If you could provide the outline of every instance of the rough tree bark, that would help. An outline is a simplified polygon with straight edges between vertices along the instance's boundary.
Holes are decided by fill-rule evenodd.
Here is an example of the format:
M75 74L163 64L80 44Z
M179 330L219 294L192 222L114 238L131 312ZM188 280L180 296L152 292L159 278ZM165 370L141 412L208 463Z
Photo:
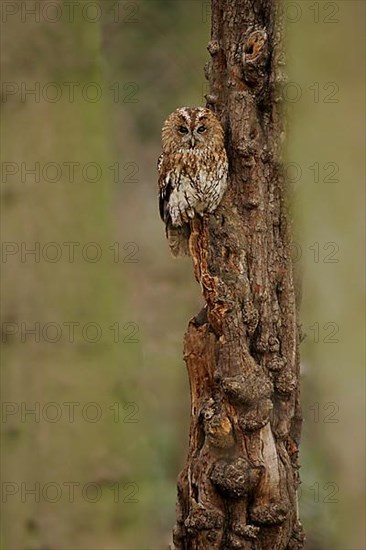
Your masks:
M212 34L208 49L212 58L205 71L211 87L206 102L220 117L225 129L230 168L229 188L221 205L214 215L193 221L190 245L196 278L200 282L206 304L200 313L190 321L185 338L184 354L191 386L191 425L187 463L178 480L177 522L174 531L175 549L303 549L304 536L299 518L296 491L299 483L298 466L298 447L302 419L299 402L299 341L295 291L290 253L291 233L286 202L286 187L281 166L281 145L283 141L283 126L281 114L281 86L284 57L281 45L282 29L278 3L274 0L212 0Z

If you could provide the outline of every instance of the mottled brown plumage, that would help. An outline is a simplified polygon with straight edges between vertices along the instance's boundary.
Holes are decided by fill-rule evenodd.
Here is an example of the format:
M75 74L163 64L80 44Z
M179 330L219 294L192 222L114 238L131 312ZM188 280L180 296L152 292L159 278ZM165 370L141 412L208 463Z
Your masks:
M173 255L177 256L188 254L188 241L190 232L189 221L196 215L201 215L214 212L222 199L227 183L228 163L224 143L224 134L221 124L213 112L205 108L186 108L178 108L165 121L162 132L162 145L163 151L159 158L158 164L159 180L159 207L161 218L165 222L168 241Z

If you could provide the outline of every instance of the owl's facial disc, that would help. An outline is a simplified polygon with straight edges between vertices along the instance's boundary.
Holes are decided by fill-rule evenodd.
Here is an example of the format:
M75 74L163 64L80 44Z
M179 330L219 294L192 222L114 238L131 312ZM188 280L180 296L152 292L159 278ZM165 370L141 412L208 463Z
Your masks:
M189 132L189 130L187 126L181 125L180 127L179 125L178 132L183 135L190 133Z
M207 143L207 138L208 128L203 122L199 122L193 127L183 124L177 127L178 132L181 144L185 147L190 149L199 148L203 146Z
M178 126L177 131L179 135L180 144L183 144L185 147L190 148L194 147L195 141L194 142L194 137L192 135L191 129L188 124L184 122Z
M175 128L175 142L177 147L192 150L202 150L209 146L210 146L212 137L210 116L212 116L210 112L203 108L181 108L177 110L178 116Z
M194 128L193 130L193 134L196 145L199 147L203 145L207 144L207 137L208 129L205 123L201 119Z

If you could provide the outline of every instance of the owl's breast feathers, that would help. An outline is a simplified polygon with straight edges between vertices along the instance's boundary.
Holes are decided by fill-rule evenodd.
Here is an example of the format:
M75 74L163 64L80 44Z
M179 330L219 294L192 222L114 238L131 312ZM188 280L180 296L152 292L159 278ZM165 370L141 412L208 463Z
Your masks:
M201 151L194 155L192 151L168 155L164 153L158 159L159 181L159 209L161 218L165 223L170 222L174 226L181 226L194 217L196 213L201 214L206 211L213 212L218 205L226 188L227 172L227 160L225 150L220 155L215 151Z

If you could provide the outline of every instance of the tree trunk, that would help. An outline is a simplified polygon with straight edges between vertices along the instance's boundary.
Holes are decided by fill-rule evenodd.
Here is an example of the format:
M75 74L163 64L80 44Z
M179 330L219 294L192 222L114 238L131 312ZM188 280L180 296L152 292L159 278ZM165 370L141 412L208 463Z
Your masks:
M184 354L191 386L191 424L187 464L178 479L177 523L174 529L175 549L303 549L304 535L299 521L296 490L299 484L298 465L298 448L301 425L299 398L299 342L295 293L290 252L291 237L286 202L286 188L280 162L283 129L281 117L281 65L285 64L281 46L282 24L278 16L279 4L273 0L212 0L212 35L208 48L212 58L205 71L211 86L206 102L219 116L225 129L230 169L229 188L216 214L192 221L190 245L196 278L200 282L206 304L200 313L190 321L185 338Z

